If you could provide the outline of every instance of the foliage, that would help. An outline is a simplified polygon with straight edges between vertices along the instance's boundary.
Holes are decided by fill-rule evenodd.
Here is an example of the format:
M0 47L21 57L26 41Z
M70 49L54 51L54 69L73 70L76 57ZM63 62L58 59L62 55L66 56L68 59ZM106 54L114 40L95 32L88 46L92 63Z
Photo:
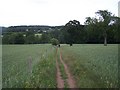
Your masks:
M34 44L35 40L35 38L34 34L32 35L26 36L26 38L25 39L27 44Z
M100 10L97 12L95 13L98 14L100 19L100 23L101 21L102 23L102 27L104 39L104 46L107 46L107 32L109 29L109 27L108 27L111 21L112 21L112 17L113 17L111 12L109 12L106 10ZM102 18L100 18L100 17L101 17Z
M87 36L87 43L104 43L104 45L107 45L107 43L118 43L120 42L116 41L117 39L113 37L118 37L118 34L114 32L117 32L118 28L115 28L115 25L117 25L116 22L117 21L116 16L112 15L112 13L106 10L100 10L97 12L96 11L96 15L98 15L97 18L95 18L87 17L85 22L86 26L86 28L85 28L87 33L86 38Z
M24 44L24 37L22 33L12 33L4 35L2 41L3 39L3 43L8 44Z
M69 21L65 26L64 28L65 32L65 39L66 43L70 43L68 44L73 43L82 43L84 35L83 37L83 34L84 30L83 32L83 27L84 26L80 25L80 22L76 20L72 20L74 21Z
M50 33L42 33L41 39L41 43L49 43L51 38L49 34Z
M52 45L56 45L55 46L59 44L59 41L57 39L53 38L51 40Z

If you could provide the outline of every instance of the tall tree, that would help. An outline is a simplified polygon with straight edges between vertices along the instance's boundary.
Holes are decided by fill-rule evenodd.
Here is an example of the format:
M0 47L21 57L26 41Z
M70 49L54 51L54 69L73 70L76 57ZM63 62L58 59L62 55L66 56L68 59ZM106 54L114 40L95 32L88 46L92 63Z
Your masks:
M65 32L64 33L65 37L64 35L66 43L72 44L70 43L79 43L80 41L80 37L81 29L80 22L76 20L72 20L74 21L69 21L64 27Z
M87 40L86 39L87 43L101 43L101 40L100 40L102 36L101 34L100 25L102 23L98 23L98 19L89 17L87 17L85 23L86 27L85 28Z
M112 17L112 13L107 11L108 10L100 10L97 12L96 13L99 17L100 22L102 22L102 26L104 38L104 46L107 46L107 35L108 27L111 21L113 16Z

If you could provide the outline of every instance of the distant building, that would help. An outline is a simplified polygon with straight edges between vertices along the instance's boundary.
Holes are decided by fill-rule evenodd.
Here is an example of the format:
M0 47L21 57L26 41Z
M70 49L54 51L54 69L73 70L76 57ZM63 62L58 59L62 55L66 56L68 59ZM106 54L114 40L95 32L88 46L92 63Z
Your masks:
M118 3L118 17L120 17L120 0Z

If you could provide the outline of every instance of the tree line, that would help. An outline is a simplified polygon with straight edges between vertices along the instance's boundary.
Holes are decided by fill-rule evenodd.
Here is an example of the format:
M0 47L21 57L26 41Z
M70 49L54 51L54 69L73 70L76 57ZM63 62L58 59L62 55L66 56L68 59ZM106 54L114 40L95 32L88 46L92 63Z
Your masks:
M37 27L34 27L34 29L29 29L29 31L27 31L21 32L22 29L21 28L19 32L17 28L17 32L15 32L15 28L13 31L11 28L5 33L4 34L2 40L3 40L3 44L37 44L46 43L50 43L53 38L57 39L60 42L58 43L76 44L80 44L87 43L85 44L92 43L104 43L105 47L107 44L108 43L120 43L119 35L118 35L120 31L120 18L118 17L117 17L110 12L106 10L100 10L95 13L96 15L96 17L87 17L85 23L85 25L81 25L79 21L75 20L71 20L63 26L51 28L49 27L50 30L46 30L44 33L44 31L40 32L36 32L34 31L35 29Z

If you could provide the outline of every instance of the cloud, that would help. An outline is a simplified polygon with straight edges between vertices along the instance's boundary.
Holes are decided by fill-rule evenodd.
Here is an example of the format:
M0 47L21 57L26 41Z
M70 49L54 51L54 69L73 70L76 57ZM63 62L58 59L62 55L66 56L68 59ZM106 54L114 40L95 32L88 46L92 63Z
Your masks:
M48 25L63 25L69 21L74 19L78 20L83 24L85 20L86 17L91 16L89 17L94 17L97 10L107 9L113 13L113 14L117 15L118 9L117 11L118 0L82 0L1 0L0 11L1 11L0 18L0 25L6 26L15 25L31 25L35 24L39 25L43 24Z

